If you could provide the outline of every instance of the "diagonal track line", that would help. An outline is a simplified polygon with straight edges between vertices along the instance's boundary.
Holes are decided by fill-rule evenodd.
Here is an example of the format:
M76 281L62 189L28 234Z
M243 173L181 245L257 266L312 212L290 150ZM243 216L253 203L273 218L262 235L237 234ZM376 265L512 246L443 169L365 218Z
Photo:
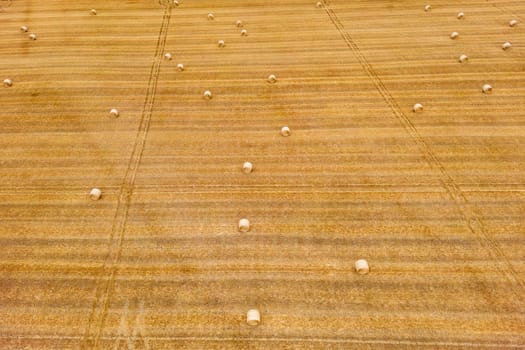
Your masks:
M403 112L372 66L343 26L338 17L329 5L327 0L323 0L322 4L325 11L347 45L356 57L362 68L372 81L377 90L398 120L410 136L413 141L417 144L425 160L430 167L439 177L440 184L447 192L450 198L463 218L469 230L478 240L483 248L487 250L495 265L502 272L509 283L513 292L517 298L517 300L521 300L525 294L525 287L518 274L498 244L492 237L485 227L481 217L470 203L454 180L447 171L415 126Z
M98 349L110 300L115 283L118 263L120 259L128 215L137 171L141 161L145 146L152 116L163 53L165 46L171 15L171 8L170 4L165 4L164 12L149 77L148 84L139 127L133 148L121 187L111 232L108 252L97 281L95 300L93 304L81 347L82 350L93 349Z

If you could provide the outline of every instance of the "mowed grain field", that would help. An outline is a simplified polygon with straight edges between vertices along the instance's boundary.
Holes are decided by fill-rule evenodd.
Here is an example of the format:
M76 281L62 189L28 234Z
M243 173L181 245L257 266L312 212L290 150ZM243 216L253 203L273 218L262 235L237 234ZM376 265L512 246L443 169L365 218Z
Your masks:
M0 349L78 349L82 350L161 349L525 349L525 2L518 0L435 0L425 13L425 1L354 0L272 0L179 0L179 7L165 0L44 1L4 0L0 2L0 80L11 79L13 84L0 89ZM256 328L246 324L246 311L258 308L262 321ZM369 275L356 274L354 264L360 257L369 261ZM251 220L250 232L240 233L237 226L241 217ZM94 186L103 190L101 199L93 202L87 195ZM242 172L245 160L253 163L253 173ZM492 94L481 93L483 84L493 85ZM288 138L279 133L285 124L292 132ZM423 112L412 112L415 102L423 104ZM111 108L119 109L119 118L108 115ZM462 53L470 57L467 63L457 61ZM207 89L214 95L210 101L202 97ZM278 78L273 85L266 80L271 73ZM460 34L454 41L449 36L454 30ZM513 48L501 50L507 40Z

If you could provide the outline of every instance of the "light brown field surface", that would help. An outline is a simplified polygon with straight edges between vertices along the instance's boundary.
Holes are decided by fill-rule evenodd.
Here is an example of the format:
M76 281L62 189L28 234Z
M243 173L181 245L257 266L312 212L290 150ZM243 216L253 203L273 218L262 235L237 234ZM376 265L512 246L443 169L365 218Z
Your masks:
M0 88L0 349L160 350L169 349L525 349L525 1L483 0L431 1L432 11L424 12L425 1L351 0L296 0L183 0L178 7L164 0L0 1L0 81L12 78L13 86ZM246 325L246 311L259 308L262 322L256 327ZM369 275L357 275L353 264L362 257L370 263ZM237 223L244 216L252 221L249 233L238 232ZM93 186L102 189L102 199L92 202L87 196ZM245 160L255 164L251 175L241 172ZM284 124L292 129L290 138L279 135ZM494 86L491 94L481 93L483 83ZM421 113L411 111L416 102L425 106ZM108 116L111 108L119 109L119 118ZM458 63L461 53L470 56L467 63ZM205 89L214 93L211 101L203 98ZM504 52L501 45L508 40L514 46ZM277 76L276 84L266 82L270 73ZM454 41L448 36L455 30L460 34Z

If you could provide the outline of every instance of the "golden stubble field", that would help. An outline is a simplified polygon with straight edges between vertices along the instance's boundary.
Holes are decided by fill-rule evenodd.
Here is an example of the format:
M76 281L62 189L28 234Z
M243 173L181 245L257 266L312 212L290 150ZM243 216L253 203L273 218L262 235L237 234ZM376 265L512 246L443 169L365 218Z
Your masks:
M11 86L0 87L0 349L468 349L516 349L525 347L525 43L525 2L496 0L432 1L429 12L422 1L391 1L303 0L179 0L179 7L168 1L61 1L4 0L0 2L0 80L11 79ZM258 308L262 322L254 328L246 324L246 311ZM357 274L353 263L362 257L369 262L368 275ZM240 218L251 220L248 233L237 230ZM99 201L88 199L92 187L103 191ZM246 174L241 170L245 161L253 163L253 172ZM281 136L282 126L290 127L290 137ZM492 93L482 93L484 83L492 85ZM114 108L119 112L117 119L108 112ZM416 102L424 109L413 113ZM469 61L458 62L463 53ZM266 81L273 73L276 83Z

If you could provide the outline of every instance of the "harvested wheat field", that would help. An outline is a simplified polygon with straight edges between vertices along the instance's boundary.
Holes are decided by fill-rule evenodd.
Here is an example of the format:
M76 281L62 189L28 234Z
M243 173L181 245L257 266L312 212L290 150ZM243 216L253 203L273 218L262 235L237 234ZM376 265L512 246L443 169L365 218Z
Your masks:
M159 350L176 349L524 349L525 342L525 2L521 0L398 1L386 0L186 0L66 1L0 0L0 247L0 349Z

